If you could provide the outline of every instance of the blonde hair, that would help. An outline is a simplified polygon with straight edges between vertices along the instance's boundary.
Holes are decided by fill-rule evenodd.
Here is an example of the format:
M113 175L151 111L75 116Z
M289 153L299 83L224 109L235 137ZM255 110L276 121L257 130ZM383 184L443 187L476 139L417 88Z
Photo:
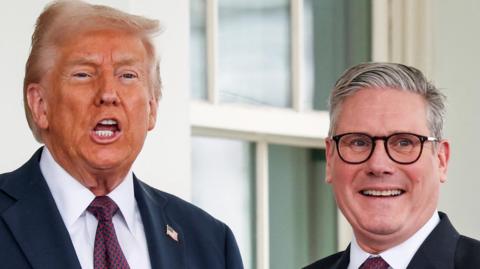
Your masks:
M138 36L142 40L150 60L150 86L153 94L158 102L161 95L161 80L159 70L159 64L157 59L153 42L153 37L161 31L160 25L158 21L135 15L130 14L107 6L99 5L93 5L77 0L61 0L55 1L47 5L36 21L35 29L32 36L30 54L26 63L23 91L24 104L25 112L28 124L36 140L42 143L39 131L32 118L32 113L28 105L27 96L27 88L30 83L39 83L45 75L49 69L53 67L58 47L71 38L77 36L82 33L98 30L118 30Z

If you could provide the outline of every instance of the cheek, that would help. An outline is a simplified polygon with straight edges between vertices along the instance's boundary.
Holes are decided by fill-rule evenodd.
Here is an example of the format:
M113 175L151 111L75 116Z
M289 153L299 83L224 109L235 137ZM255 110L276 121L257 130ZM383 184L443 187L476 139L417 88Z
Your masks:
M332 188L337 205L346 217L349 217L355 209L357 203L354 190L355 178L356 173L352 169L336 167L335 171L332 175L332 183L331 181Z
M66 126L78 125L82 125L88 116L88 115L92 113L88 108L88 105L83 102L77 102L70 100L61 100L55 105L54 105L52 110L50 111L51 117L60 119L64 122L59 123Z
M422 207L437 199L435 194L439 192L440 182L434 170L426 170L424 167L422 170L421 166L416 165L403 170L405 174L409 181L409 187L413 196L412 195L412 199L416 201L415 204Z
M337 161L337 165L332 165L331 183L336 193L350 192L350 189L352 189L355 183L355 179L360 172L360 169L354 166L350 165L340 164Z
M134 109L137 110L141 110L141 108L146 108L148 105L149 98L149 94L144 89L136 88L129 88L119 93L122 102L130 108L130 110Z
M150 109L148 105L148 103L143 100L141 100L141 101L133 103L130 105L127 113L132 126L136 126L134 130L142 131L148 128L149 124L149 119L150 119L149 115Z
M438 175L434 169L432 169L434 164L433 165L432 160L424 160L420 161L420 160L413 164L400 167L403 172L412 184L417 185L430 185L434 184L436 178L438 178Z
M47 115L51 128L56 129L63 129L63 128L68 126L69 125L73 122L73 108L69 106L64 105L65 103L56 100L48 106Z
M74 115L76 114L81 115L88 112L88 105L93 104L93 100L91 91L77 91L74 89L66 88L62 90L54 91L52 95L49 96L48 103L51 108L51 112L57 114L65 114L63 113Z
M413 186L420 185L423 183L425 183L425 180L427 175L423 174L422 175L421 169L417 169L413 168L415 169L405 169L404 172L409 180L411 184L415 185Z

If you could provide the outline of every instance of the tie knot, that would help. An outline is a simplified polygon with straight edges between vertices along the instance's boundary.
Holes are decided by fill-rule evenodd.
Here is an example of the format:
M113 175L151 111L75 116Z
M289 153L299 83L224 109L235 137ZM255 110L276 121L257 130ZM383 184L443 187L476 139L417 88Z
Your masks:
M113 216L117 211L118 210L118 206L116 204L112 199L107 196L97 196L91 203L88 207L87 210L91 213L100 221L111 221Z
M385 261L384 261L382 257L378 256L376 257L370 257L361 265L359 269L387 269L389 268L389 264Z

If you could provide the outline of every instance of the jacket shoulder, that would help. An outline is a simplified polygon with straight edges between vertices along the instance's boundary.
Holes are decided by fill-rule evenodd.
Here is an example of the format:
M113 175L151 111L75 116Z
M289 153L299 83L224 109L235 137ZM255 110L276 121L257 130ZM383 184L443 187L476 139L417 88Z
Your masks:
M40 158L42 148L40 148L27 162L20 167L13 171L5 173L0 174L0 212L7 208L16 200L23 195L26 189L34 185L36 178L32 175L37 172L40 173L38 162Z
M20 167L12 171L0 174L0 189L7 189L12 188L19 187L20 189L31 183L32 174L40 172L39 163L43 147L41 147L35 152L31 158Z
M455 254L455 262L456 268L480 268L480 241L461 235L457 243Z
M8 208L14 203L16 199L12 196L10 195L8 191L3 188L10 183L9 182L12 180L11 173L7 173L9 174L0 174L0 213L7 209Z
M1 189L5 188L13 183L16 183L13 181L17 180L17 178L21 177L25 172L25 165L23 165L23 166L13 171L2 173L0 175L0 189Z
M345 252L346 251L342 251L331 255L321 259L303 268L304 269L327 269L336 268L338 264Z

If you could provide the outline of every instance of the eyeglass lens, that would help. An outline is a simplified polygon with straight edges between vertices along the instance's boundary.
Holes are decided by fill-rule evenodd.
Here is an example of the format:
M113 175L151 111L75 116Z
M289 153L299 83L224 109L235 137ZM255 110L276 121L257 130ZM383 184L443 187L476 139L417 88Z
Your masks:
M422 151L423 143L420 137L416 135L407 133L400 133L391 135L387 137L372 137L368 135L360 133L353 133L349 134L341 135L337 142L337 147L341 158L348 163L361 163L367 161L372 154L375 147L375 140L383 140L385 149L389 157L394 161L400 163L410 163L414 162L419 158Z

